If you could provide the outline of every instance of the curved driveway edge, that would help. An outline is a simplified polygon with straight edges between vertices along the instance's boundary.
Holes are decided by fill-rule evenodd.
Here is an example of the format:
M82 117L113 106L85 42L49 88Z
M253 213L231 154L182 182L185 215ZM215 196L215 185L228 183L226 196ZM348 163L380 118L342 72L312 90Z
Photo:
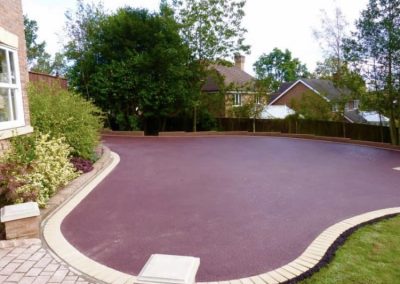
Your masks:
M391 208L374 211L359 215L342 221L330 227L320 234L307 248L300 256L288 264L267 273L251 277L230 281L233 284L274 284L290 282L305 274L314 268L322 261L329 250L340 237L348 231L361 225L390 216L396 215L400 214L400 207L394 207L396 208Z
M120 160L119 156L115 153L111 152L111 162L98 173L89 183L85 185L75 194L50 215L42 222L44 240L48 246L56 255L73 268L83 273L100 281L108 283L134 283L135 277L118 271L101 264L87 257L81 253L66 240L62 234L61 229L61 224L64 218L112 171L118 164Z

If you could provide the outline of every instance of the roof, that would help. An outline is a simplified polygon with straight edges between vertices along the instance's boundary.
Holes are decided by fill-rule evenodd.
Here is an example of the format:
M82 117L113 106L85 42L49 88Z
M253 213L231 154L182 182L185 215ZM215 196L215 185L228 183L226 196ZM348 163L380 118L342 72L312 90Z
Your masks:
M232 84L239 86L244 86L250 83L255 79L252 76L239 68L235 66L229 67L231 66L215 65L209 66L218 72L224 79L225 86ZM202 91L209 92L215 91L219 91L219 88L217 80L211 76L208 76L207 80L202 88Z
M260 116L261 116L261 119L283 119L290 115L295 114L295 111L285 105L271 105L273 106L268 106L264 108Z
M382 120L382 123L386 123L389 122L389 118L385 117L386 116L381 115L377 112L375 111L372 111L368 112L360 112L360 114L367 122L372 123L380 123Z
M271 95L271 104L281 97L285 94L296 85L300 83L305 85L311 90L326 98L329 101L331 101L339 98L343 93L348 91L339 88L335 86L333 82L329 80L315 79L299 79L299 80L282 84L279 90L275 93Z
M345 111L344 116L344 117L352 123L367 123L367 120L360 114L358 110L352 110L350 111Z

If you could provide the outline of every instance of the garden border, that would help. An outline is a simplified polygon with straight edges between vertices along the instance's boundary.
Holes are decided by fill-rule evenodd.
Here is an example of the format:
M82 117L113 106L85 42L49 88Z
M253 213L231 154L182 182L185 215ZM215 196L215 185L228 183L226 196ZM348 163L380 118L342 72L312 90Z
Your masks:
M298 280L308 277L322 266L326 264L341 243L343 243L348 236L358 228L369 223L400 214L400 207L396 207L373 211L356 216L350 218L337 223L324 230L306 249L299 257L289 263L274 270L259 275L233 280L214 282L209 282L209 284L251 284L265 284L294 283ZM119 156L115 153L109 152L110 157L108 163L103 163L100 169L95 167L95 173L93 177L89 182L81 184L78 190L42 222L44 241L55 254L74 269L99 281L107 283L134 283L137 277L116 270L99 263L85 256L70 244L64 237L61 231L61 224L64 218L116 167L119 162ZM400 150L376 146L368 145L363 145L393 150ZM245 136L255 136L249 133ZM236 132L232 135L241 135ZM340 143L343 141L330 141ZM185 137L193 137L189 135Z

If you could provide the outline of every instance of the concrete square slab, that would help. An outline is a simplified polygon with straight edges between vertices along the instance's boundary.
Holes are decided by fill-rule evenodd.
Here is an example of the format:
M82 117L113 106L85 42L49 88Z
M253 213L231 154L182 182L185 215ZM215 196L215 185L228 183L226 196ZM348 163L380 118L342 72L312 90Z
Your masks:
M170 284L193 284L195 281L195 277L200 264L200 259L195 257L154 254L149 258L149 259L139 274L136 283L143 284L153 283Z
M40 211L37 203L35 202L29 202L25 203L6 206L1 209L1 222L5 222L17 220L31 217L35 217L40 215Z

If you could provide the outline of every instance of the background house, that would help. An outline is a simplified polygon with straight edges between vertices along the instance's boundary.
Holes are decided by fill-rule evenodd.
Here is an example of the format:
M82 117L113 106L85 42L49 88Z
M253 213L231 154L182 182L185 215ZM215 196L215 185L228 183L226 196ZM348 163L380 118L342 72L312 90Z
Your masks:
M7 145L7 140L14 135L22 135L34 131L30 125L28 101L26 91L26 87L29 80L27 67L26 52L22 6L20 0L1 0L0 5L0 99L0 150L4 150Z
M212 114L217 117L235 117L235 111L247 105L266 103L266 99L261 96L255 89L255 78L246 72L244 71L245 57L236 53L235 58L235 65L230 66L219 64L214 64L209 67L210 71L205 83L202 88L203 98L211 102L214 106L218 104L218 108L213 110L213 105L208 108L212 110ZM219 98L219 103L217 103L211 98Z
M337 88L332 81L317 79L301 79L296 81L282 84L279 90L271 95L270 98L269 106L285 105L297 111L300 103L305 100L306 95L315 101L320 100L320 104L315 106L325 110L327 116L331 115L333 116L339 112L339 105L344 104L344 111L343 116L346 121L352 123L367 123L370 121L363 116L359 109L359 100L352 98L347 90Z

